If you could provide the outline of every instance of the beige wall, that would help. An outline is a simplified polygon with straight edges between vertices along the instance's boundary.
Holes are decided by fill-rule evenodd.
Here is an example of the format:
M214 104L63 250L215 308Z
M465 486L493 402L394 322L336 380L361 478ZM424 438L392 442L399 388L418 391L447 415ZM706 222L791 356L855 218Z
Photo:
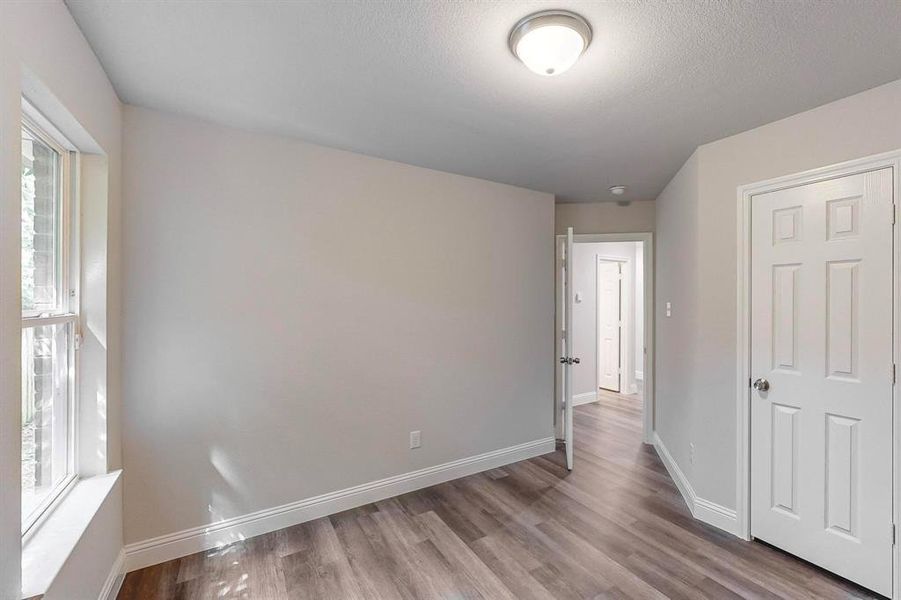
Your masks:
M462 458L552 436L554 292L553 263L554 200L552 195L372 158L279 137L255 134L128 106L125 115L125 288L126 322L124 426L126 541L136 542ZM422 448L411 451L408 445L411 430L422 430Z
M657 295L656 299L657 429L664 442L700 497L733 509L736 505L736 305L737 186L901 148L901 84L899 80L785 119L700 147L657 200ZM693 466L688 459L688 442L695 442L696 454ZM666 319L663 313L666 301L673 302L673 316Z
M697 203L699 162L697 151L686 162L657 199L655 329L655 429L690 481L694 479L689 459L689 444L693 438L693 424L697 416L698 390L703 390L703 378L707 376L702 365L695 364L693 351L702 318L698 311L699 297L697 265L699 248L697 244L698 210ZM672 317L666 318L665 302L672 304ZM707 434L701 430L697 437Z
M613 202L577 203L561 203L555 205L555 230L557 234L565 234L568 227L573 226L575 234L653 232L655 224L655 201L635 201L626 206L620 206Z

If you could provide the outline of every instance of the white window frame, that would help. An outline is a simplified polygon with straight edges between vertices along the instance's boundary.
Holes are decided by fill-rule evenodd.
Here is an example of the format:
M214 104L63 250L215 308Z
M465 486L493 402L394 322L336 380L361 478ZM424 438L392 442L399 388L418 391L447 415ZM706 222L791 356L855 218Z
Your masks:
M80 251L77 190L78 154L74 146L38 111L23 101L22 127L58 153L60 158L59 172L60 214L60 239L59 287L61 295L59 309L53 313L28 313L22 311L21 330L35 327L68 324L70 328L70 338L67 363L69 371L67 397L66 476L53 487L47 495L28 515L22 514L22 536L27 539L39 524L74 486L78 478L77 459L78 443L78 416L77 377L79 372L77 351L81 334L79 315Z

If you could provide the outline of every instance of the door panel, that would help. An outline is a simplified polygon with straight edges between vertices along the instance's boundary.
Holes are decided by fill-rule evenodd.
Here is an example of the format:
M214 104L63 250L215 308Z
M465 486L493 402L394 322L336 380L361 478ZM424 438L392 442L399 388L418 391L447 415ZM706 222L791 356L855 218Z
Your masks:
M825 522L827 529L857 538L857 521L859 489L857 478L857 464L860 458L857 445L859 420L833 415L826 415L827 438L826 471L826 491L827 497Z
M827 337L827 372L829 377L856 379L856 372L859 316L858 277L859 260L829 262L826 267Z
M798 483L798 434L799 408L788 406L773 403L772 408L772 428L771 507L796 515L796 502Z
M797 360L797 339L798 305L796 294L800 264L774 265L773 273L773 369L794 370Z
M751 534L885 595L891 594L892 572L892 279L893 209L891 168L758 195L752 199L751 300L751 379L767 379L770 390L751 390Z

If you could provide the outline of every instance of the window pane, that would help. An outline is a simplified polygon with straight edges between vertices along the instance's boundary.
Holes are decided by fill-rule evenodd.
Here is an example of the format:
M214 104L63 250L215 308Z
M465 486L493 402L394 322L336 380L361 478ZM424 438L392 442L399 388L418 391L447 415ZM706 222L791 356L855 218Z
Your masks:
M29 314L58 311L60 307L60 205L60 154L27 129L23 129L22 136L22 299L23 310Z
M69 364L71 333L71 323L22 328L22 509L23 519L27 520L50 494L69 474L68 456L69 442Z

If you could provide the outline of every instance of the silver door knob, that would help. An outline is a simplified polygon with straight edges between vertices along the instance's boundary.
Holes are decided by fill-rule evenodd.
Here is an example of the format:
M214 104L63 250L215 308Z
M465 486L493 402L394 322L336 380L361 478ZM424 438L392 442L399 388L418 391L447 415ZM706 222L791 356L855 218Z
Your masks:
M769 382L763 378L759 378L754 381L752 385L754 389L761 392L765 392L769 390L770 386Z
M573 358L571 359L574 364L580 364L580 358Z
M562 357L560 359L560 363L563 364L580 364L580 358Z

